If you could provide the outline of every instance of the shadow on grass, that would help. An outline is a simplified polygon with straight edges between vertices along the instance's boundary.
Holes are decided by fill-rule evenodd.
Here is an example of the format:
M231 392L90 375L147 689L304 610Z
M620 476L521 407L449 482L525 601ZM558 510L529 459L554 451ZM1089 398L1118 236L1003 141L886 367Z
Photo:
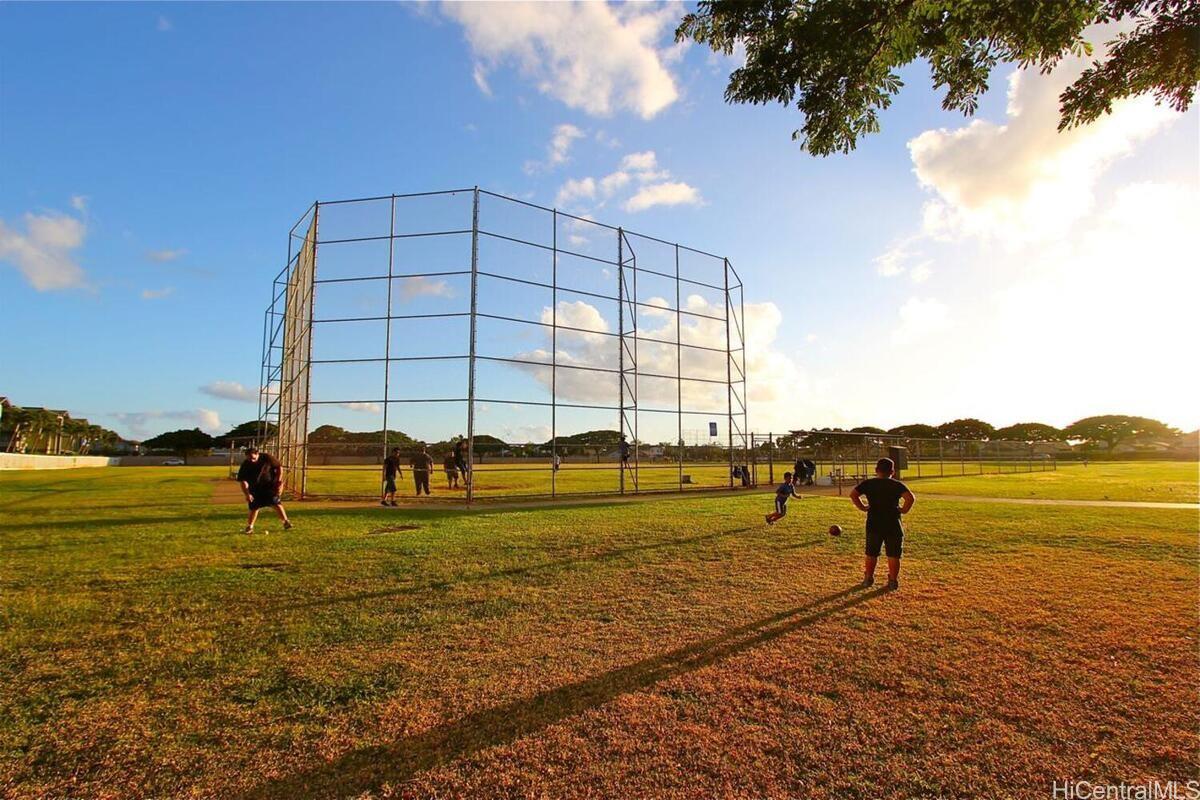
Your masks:
M488 572L449 577L408 586L315 599L301 603L281 604L265 609L269 611L287 611L419 594L452 588L456 584L467 584L568 569L589 564L601 563L639 553L661 550L720 539L730 535L752 531L752 526L734 529L717 531L690 537L636 545L586 556L512 567ZM773 549L798 549L820 544L819 538Z
M426 770L535 733L565 719L599 707L621 696L708 666L817 623L827 617L850 609L886 593L882 588L861 594L858 586L726 631L719 635L596 676L504 705L479 710L458 720L389 744L359 748L329 762L262 784L239 796L245 800L310 796L356 796L386 783L401 783Z

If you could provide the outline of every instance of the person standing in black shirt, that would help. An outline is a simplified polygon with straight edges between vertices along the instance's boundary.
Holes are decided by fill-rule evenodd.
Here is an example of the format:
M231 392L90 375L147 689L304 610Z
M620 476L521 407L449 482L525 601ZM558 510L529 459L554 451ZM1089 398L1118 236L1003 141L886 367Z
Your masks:
M433 468L433 459L427 452L426 445L422 444L420 452L414 455L410 461L417 495L419 497L423 490L425 495L430 495L429 481L430 473Z
M292 526L282 505L280 495L282 488L282 465L271 455L259 451L257 447L252 446L246 449L246 457L239 469L237 479L243 491L249 508L245 533L252 533L259 510L268 507L272 507L282 521L285 530L290 530Z
M392 448L390 455L384 459L383 465L384 487L380 505L387 506L397 506L395 495L397 490L395 481L402 473L400 467L400 448Z
M898 590L898 577L904 532L900 517L910 512L916 498L906 485L892 477L895 470L893 460L883 457L876 464L876 477L862 481L850 493L851 502L860 510L867 513L866 530L866 540L863 587L870 586L874 581L874 572L881 549L885 549L888 562L888 590ZM862 503L865 496L867 503Z

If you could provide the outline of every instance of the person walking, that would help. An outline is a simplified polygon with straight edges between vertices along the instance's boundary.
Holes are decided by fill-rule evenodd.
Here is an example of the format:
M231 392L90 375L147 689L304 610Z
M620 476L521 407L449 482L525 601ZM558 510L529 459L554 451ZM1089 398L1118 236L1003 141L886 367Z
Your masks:
M419 452L415 454L410 461L416 490L416 495L420 496L423 489L425 496L430 494L429 478L433 467L432 457L428 454L426 444L421 444Z
M396 447L391 450L390 455L384 459L383 468L384 487L380 505L397 507L395 496L397 490L396 483L397 477L401 475L400 462L400 448Z

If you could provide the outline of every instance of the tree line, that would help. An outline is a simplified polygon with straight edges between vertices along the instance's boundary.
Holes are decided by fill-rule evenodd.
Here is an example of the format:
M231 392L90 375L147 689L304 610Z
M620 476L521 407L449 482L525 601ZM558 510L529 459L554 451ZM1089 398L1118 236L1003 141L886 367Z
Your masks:
M849 429L825 428L815 432L794 432L779 440L781 447L803 443L811 444L814 433L834 434L849 433L887 435L913 439L942 439L956 441L1006 441L1027 443L1050 442L1070 442L1083 444L1086 448L1101 445L1110 452L1119 445L1127 442L1177 438L1182 432L1156 419L1125 415L1100 415L1080 419L1062 428L1039 422L1024 422L998 428L985 421L974 418L962 418L935 426L926 424L906 424L887 429L870 426L863 426Z

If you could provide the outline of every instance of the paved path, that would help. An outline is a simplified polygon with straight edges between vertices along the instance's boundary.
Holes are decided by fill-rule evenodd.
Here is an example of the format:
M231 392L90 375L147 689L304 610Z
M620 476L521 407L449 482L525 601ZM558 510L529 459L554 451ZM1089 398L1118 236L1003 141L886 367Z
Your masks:
M1146 508L1200 510L1200 504L1192 503L1137 501L1091 500L1039 498L1013 498L925 493L920 496L922 500L935 499L970 502L1062 506L1105 507L1122 508Z

